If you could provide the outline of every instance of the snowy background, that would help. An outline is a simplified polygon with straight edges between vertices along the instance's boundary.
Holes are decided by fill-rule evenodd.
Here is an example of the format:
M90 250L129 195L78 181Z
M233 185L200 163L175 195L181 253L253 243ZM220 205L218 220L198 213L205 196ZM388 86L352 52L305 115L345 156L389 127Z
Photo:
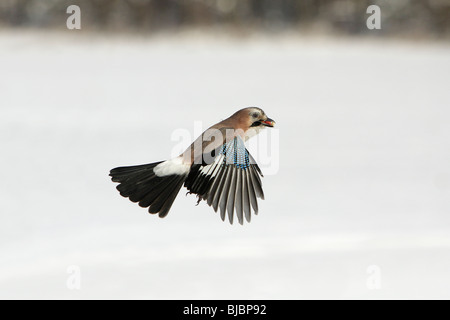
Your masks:
M291 35L254 35L244 39L191 32L176 34L157 34L150 37L93 34L80 36L67 32L8 31L0 33L0 166L0 299L315 299L359 299L450 298L450 44L350 38L302 37ZM271 151L279 160L278 169L263 178L266 200L260 202L260 214L243 226L225 222L205 203L195 206L196 198L181 191L166 219L159 219L119 195L107 172L115 166L147 163L169 158L176 143L172 138L173 130L182 129L193 133L195 121L202 121L204 129L246 106L259 106L276 121L280 140ZM67 285L71 265L81 270L81 289L70 290ZM257 147L250 149L257 161L262 157ZM379 290L369 285L375 275L379 281Z

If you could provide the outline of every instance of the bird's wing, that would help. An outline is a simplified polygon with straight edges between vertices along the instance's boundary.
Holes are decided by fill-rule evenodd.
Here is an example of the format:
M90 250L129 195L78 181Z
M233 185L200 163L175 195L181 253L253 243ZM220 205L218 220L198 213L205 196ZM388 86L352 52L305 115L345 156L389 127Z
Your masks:
M253 158L245 147L244 143L240 137L234 138L213 151L213 161L208 163L202 162L193 164L187 180L185 182L185 187L192 193L197 194L199 201L204 200L217 211L220 207L220 214L223 221L227 211L230 223L233 223L234 210L240 224L243 224L243 216L250 223L252 208L255 215L258 213L258 209L257 198L265 199L264 198L260 176L263 174ZM211 157L210 152L207 156Z

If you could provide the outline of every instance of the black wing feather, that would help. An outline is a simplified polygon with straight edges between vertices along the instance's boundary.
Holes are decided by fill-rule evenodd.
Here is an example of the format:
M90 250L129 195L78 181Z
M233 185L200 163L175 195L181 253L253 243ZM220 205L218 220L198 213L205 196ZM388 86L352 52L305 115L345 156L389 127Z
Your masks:
M257 215L258 209L257 198L264 198L260 176L262 176L261 171L251 155L248 152L240 138L236 138L219 148L212 163L195 164L191 167L191 171L184 185L192 193L197 194L199 201L204 200L217 212L220 207L220 215L223 221L227 212L230 223L232 223L235 211L240 224L243 224L244 216L246 221L250 223L252 210Z

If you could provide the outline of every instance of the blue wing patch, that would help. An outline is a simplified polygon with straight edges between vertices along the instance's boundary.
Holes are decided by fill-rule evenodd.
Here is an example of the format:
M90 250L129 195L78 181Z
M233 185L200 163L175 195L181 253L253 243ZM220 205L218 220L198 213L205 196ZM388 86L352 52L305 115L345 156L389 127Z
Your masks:
M251 219L251 213L258 214L258 208L257 198L264 199L261 180L262 173L252 156L246 149L243 140L239 136L217 148L214 153L215 157L213 163L204 165L202 164L193 164L184 185L188 189L188 193L196 194L199 202L204 199L210 207L211 205L217 213L220 207L220 215L223 221L227 213L230 223L233 223L233 219L235 212L240 224L244 223L244 216L248 223Z
M234 139L223 145L221 154L225 156L223 161L223 165L227 165L234 164L237 168L245 170L249 168L250 162L250 158L249 153L246 148L244 142L239 138L234 138Z

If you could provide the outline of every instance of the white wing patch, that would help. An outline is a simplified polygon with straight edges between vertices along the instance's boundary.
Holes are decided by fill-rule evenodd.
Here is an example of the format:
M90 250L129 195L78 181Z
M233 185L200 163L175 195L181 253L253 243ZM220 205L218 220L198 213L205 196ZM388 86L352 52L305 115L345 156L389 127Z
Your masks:
M219 154L214 160L213 163L210 164L205 166L200 170L200 174L212 178L216 176L220 168L220 165L223 161L225 157L223 154Z
M192 193L198 195L198 202L204 200L217 212L220 208L220 215L223 221L227 212L230 223L233 223L233 217L235 213L240 224L243 224L244 218L250 222L252 212L257 215L258 210L257 198L265 199L260 178L262 174L258 166L247 150L241 138L237 137L222 147L222 150L217 150L217 155L209 165L203 165L197 164L193 166L185 182L185 187Z
M183 157L177 157L163 162L157 165L153 170L156 176L163 177L161 176L176 175L185 175L189 173L191 165L183 162Z

